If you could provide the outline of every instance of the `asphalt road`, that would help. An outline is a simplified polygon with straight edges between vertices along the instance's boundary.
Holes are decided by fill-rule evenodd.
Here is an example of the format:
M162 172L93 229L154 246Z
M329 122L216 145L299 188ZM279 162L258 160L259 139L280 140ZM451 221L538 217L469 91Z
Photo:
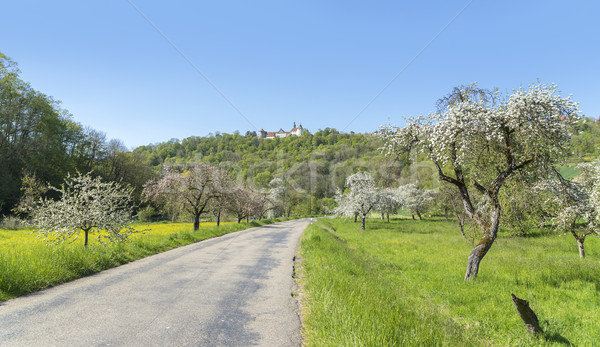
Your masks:
M230 234L173 250L40 292L5 302L0 304L0 346L301 346L300 321L297 302L291 295L296 286L292 277L293 260L300 235L309 223L310 218L268 225Z

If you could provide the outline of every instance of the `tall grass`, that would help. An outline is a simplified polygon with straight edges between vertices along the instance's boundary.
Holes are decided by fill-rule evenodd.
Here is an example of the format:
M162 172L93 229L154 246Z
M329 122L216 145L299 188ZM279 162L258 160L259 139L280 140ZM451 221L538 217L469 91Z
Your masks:
M305 343L309 346L335 346L474 345L528 346L533 345L592 345L600 340L600 240L593 238L586 240L587 260L579 260L575 241L566 236L544 233L532 238L500 237L482 262L478 279L470 282L463 281L467 255L473 246L464 240L452 222L396 220L389 224L375 219L369 220L367 231L360 231L360 226L349 221L325 219L311 225L303 235L301 247ZM528 334L511 301L510 293L527 299L540 320L545 333L538 338Z
M81 239L58 245L50 245L36 237L35 229L6 230L0 229L0 301L5 300L36 291L88 275L138 259L184 245L252 227L280 221L280 219L239 224L229 223L216 227L211 223L204 223L198 231L194 232L192 223L152 223L135 225L136 230L146 230L142 233L135 234L131 241L123 243L101 244L90 238L90 244L86 249Z

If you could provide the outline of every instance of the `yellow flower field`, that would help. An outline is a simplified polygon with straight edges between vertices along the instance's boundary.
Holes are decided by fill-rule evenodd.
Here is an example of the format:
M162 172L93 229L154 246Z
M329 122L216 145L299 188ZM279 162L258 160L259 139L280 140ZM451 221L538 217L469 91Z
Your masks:
M52 244L39 237L35 229L26 229L12 230L0 229L0 301L36 291L145 257L184 245L252 227L281 221L279 219L247 223L226 222L217 228L213 222L201 223L199 230L194 232L192 223L141 223L132 225L139 232L132 236L129 242L122 242L99 244L96 233L90 233L88 248L83 246L83 234L77 239L60 244Z
M43 239L38 237L35 229L31 228L15 230L0 229L0 252L13 250L16 248L26 248L33 245L46 244ZM160 235L162 236L176 234L182 232L191 232L193 228L193 223L182 223L162 222L160 223L137 223L133 225L134 229L141 232L132 235L132 239ZM208 227L215 227L215 222L204 222L199 224L201 229ZM97 244L97 233L90 233L90 244ZM83 236L82 234L80 237L72 242L67 242L78 246ZM235 222L221 222L222 227Z

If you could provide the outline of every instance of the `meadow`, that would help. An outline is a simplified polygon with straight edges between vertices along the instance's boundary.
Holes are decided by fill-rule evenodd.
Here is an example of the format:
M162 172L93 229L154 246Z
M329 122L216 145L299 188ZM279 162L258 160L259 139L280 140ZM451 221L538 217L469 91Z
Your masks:
M455 223L438 220L415 221L397 218L389 223L375 219L367 220L367 231L360 231L360 223L339 219L321 219L309 226L302 237L299 265L299 276L305 344L309 346L525 346L569 345L588 346L600 345L600 238L591 236L586 239L587 259L579 259L576 243L572 236L559 234L549 230L540 230L525 238L501 235L483 260L477 280L467 282L463 280L467 258L473 246L461 236ZM528 333L511 300L511 293L528 301L538 317L544 333L537 337Z
M127 242L100 244L95 236L91 235L88 247L84 247L82 238L57 245L50 244L37 237L35 229L26 229L12 230L0 229L0 301L2 301L33 292L127 263L148 256L184 245L248 228L280 221L285 219L268 219L257 222L243 223L223 223L217 228L214 223L202 223L200 229L194 233L192 223L163 223L135 224L134 228L142 232L134 234L131 240Z

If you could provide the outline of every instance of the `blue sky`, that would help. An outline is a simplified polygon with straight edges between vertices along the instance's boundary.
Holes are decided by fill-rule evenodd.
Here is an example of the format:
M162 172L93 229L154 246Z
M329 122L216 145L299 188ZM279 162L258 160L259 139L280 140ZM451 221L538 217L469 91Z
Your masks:
M480 86L508 91L536 82L555 83L564 95L573 94L583 114L595 118L600 116L600 3L595 1L354 1L145 1L141 0L69 1L40 1L21 0L4 2L0 24L0 51L18 62L24 79L36 89L62 101L62 106L73 114L74 120L122 140L129 148L218 131L222 132L289 129L294 121L313 131L329 127L344 131L369 132L388 122L401 125L403 117L434 112L436 100L451 91L453 86L478 82ZM166 40L132 5L139 9L164 35Z

